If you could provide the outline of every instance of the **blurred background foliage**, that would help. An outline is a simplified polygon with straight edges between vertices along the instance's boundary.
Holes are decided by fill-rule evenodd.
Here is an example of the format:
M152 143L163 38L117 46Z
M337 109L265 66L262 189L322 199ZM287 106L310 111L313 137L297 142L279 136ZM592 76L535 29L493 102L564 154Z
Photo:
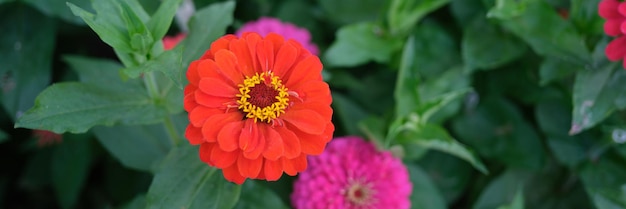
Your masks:
M231 33L244 23L265 16L272 16L308 29L320 48L325 77L332 89L336 136L361 135L402 156L410 170L414 193L411 197L413 208L437 209L442 208L544 208L548 209L593 208L603 209L626 208L626 98L626 73L620 63L611 63L605 58L604 48L610 39L602 34L603 21L597 14L598 0L265 0L228 2L224 1L194 0L198 13L195 21L190 22L193 40L208 44L211 40L202 40L203 34L213 39L221 35L220 30ZM0 0L0 80L2 108L0 112L0 147L2 171L0 175L0 208L159 208L171 208L180 204L193 208L288 208L293 178L285 176L278 182L248 181L241 187L226 183L215 171L197 160L197 149L172 143L159 118L165 118L181 134L187 122L181 104L181 90L174 87L163 90L165 100L132 115L115 116L105 111L98 114L105 117L77 125L69 118L37 123L23 119L40 117L27 111L35 105L35 99L45 88L64 94L41 94L36 104L61 106L82 101L91 95L115 95L101 101L122 101L143 96L143 86L133 82L121 82L120 75L126 79L137 76L120 54L105 43L62 0ZM182 59L184 65L199 52L189 47L163 56ZM19 127L38 127L63 133L62 140L25 128L13 128L20 117ZM147 15L153 15L159 9L160 1L138 0ZM92 13L105 11L94 10L90 0L68 0L74 5ZM68 93L64 88L74 89L89 82L91 94L81 97L81 92ZM158 82L176 86L176 79L166 72L157 75ZM167 33L172 36L181 30L174 23ZM147 64L135 69L147 71L152 68ZM157 64L169 63L157 58Z

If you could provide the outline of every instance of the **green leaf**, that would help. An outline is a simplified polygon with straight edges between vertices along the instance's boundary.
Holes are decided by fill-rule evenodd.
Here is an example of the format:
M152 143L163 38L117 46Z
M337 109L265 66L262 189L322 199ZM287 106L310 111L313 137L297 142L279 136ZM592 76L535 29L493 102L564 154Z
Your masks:
M418 88L420 79L417 70L418 64L412 61L415 56L415 39L411 36L406 43L402 54L402 58L394 92L394 97L396 104L396 117L402 117L414 111L420 103L420 98Z
M598 15L598 1L578 0L571 0L571 5L569 11L569 18L573 24L577 27L578 31L590 35L603 35L603 25L605 21L602 17Z
M586 149L584 138L581 138L581 135L575 136L569 136L568 132L571 121L571 108L569 105L569 101L544 101L536 105L535 112L535 116L537 123L546 136L548 146L558 161L563 164L573 168L587 158L590 154L589 150Z
M333 101L332 105L336 113L339 121L348 134L355 134L359 133L358 122L367 118L367 112L361 107L357 104L350 100L350 99L339 93L332 93Z
M9 140L9 137L4 131L0 130L0 144L4 142Z
M626 91L626 86L622 85L626 82L626 72L620 69L618 63L612 63L601 68L592 70L586 69L577 72L573 92L573 103L574 107L572 124L569 133L572 135L577 134L584 130L591 128L611 114L616 109L615 104L616 99L622 92Z
M143 171L153 171L157 164L166 156L172 145L165 130L161 124L156 125L126 126L103 127L99 126L93 128L94 133L101 145L114 157L125 166L131 168ZM136 150L141 147L141 151Z
M404 34L411 30L417 23L421 19L426 15L431 12L445 5L451 1L449 0L424 0L420 1L410 0L393 0L389 9L387 18L389 27L392 34Z
M55 21L43 15L27 6L20 4L9 4L0 6L0 27L3 31L0 41L0 63L2 63L2 67L0 67L0 101L11 119L15 121L23 112L32 107L36 96L49 85L51 78L52 61L55 42L56 32Z
M416 209L443 209L447 208L446 203L440 193L431 179L420 167L416 165L408 164L407 167L410 175L410 179L413 185L413 191L410 197L411 203L411 208Z
M208 208L225 209L234 207L240 196L241 186L226 181L219 170L204 163L198 157L198 148L187 145L172 149L163 162L159 170L156 174L147 194L147 208L151 209L160 208L180 208L193 209Z
M69 2L66 3L70 8L73 14L82 18L99 37L106 43L115 49L127 53L134 52L130 45L130 38L124 22L121 18L121 13L119 4L115 1L94 1L92 7L96 10L96 14L91 13Z
M512 201L509 205L504 205L497 208L499 209L524 209L524 204L523 189L519 188L515 195L515 196Z
M375 0L344 0L340 1L332 0L317 0L317 1L325 13L324 12L324 16L338 24L349 24L358 22L379 20L379 18L383 17L383 12L382 8L386 7L387 2L383 1Z
M189 21L189 28L190 28L188 36L179 44L175 47L184 47L182 60L185 64L189 63L193 60L198 59L205 51L209 49L211 43L226 32L226 28L233 22L233 15L235 7L235 1L228 1L221 3L215 3L210 6L197 11L191 18Z
M104 88L109 88L122 91L127 89L142 88L142 82L135 80L130 80L123 83L118 72L124 67L113 60L94 58L87 57L76 55L64 55L63 59L71 68L74 71L78 74L80 82Z
M429 110L431 112L428 118L428 122L441 123L456 114L461 107L463 103L462 97L469 91L470 85L470 78L467 74L463 72L463 67L458 66L448 69L441 74L422 83L418 88L421 99L424 103L436 105Z
M120 209L145 209L146 207L146 199L145 195L141 194L139 194L129 202L123 205Z
M63 141L53 152L51 163L52 169L51 174L54 191L58 198L62 208L67 209L74 208L79 199L83 186L86 182L89 173L89 169L92 162L92 152L89 135L73 135L65 134Z
M474 19L469 25L465 27L461 46L463 58L470 72L480 69L486 70L496 68L508 63L520 57L525 53L527 48L525 44L511 34L503 31L498 27L490 23L483 17L481 16Z
M242 186L241 194L239 200L234 208L237 209L288 209L289 207L270 189L265 187L254 181L246 181Z
M324 56L325 64L329 66L340 67L351 67L363 64L369 61L375 61L381 63L387 63L390 59L392 54L402 48L402 41L390 36L379 26L372 22L365 22L342 26L336 33L336 39L326 52Z
M147 27L150 31L150 33L155 40L161 40L165 35L170 27L170 26L180 4L182 0L164 0L160 5L158 9L146 24Z
M453 204L459 198L465 197L464 192L477 182L477 177L473 175L474 171L471 165L460 159L442 152L436 151L431 151L418 161L419 164L431 178L438 188L448 204Z
M461 63L461 57L458 50L459 46L453 36L445 29L443 25L430 21L424 21L415 28L412 35L414 38L414 55L411 59L413 64L421 76L426 80L436 77L447 70Z
M431 120L432 116L438 113L449 104L454 101L460 98L470 91L472 89L460 89L458 90L454 90L450 92L443 93L432 98L429 98L420 104L417 110L417 114L421 122L426 122Z
M474 148L482 156L495 159L509 166L536 169L541 168L545 157L545 153L539 135L530 123L525 119L520 111L511 103L499 97L482 98L481 102L476 109L470 110L463 116L452 121L452 128L461 141L466 143Z
M486 8L481 0L464 0L460 1L456 0L450 1L450 11L453 16L458 24L459 25L468 25L478 16L484 16L486 12Z
M610 159L606 158L595 163L591 163L584 167L581 174L583 182L589 195L592 199L598 209L622 209L626 208L626 169L624 169L623 163Z
M585 68L577 64L566 61L562 59L551 57L547 57L541 64L539 71L540 80L540 84L544 86L551 82L564 78L573 74L581 69Z
M128 89L125 91L119 91L115 89L108 89L89 84L71 82L54 85L43 91L36 99L35 106L19 118L15 126L24 128L49 130L58 133L68 132L77 133L84 133L90 128L97 125L131 124L147 124L159 122L168 114L167 109L156 104L152 99L148 97L143 89Z
M72 14L71 10L67 8L66 1L84 8L88 7L90 4L90 0L66 0L62 1L46 0L25 0L25 2L42 12L49 16L59 17L60 18L71 23L80 25L84 25L86 23L80 19L82 18L76 16Z
M163 53L156 58L148 61L139 66L135 66L121 70L121 71L131 78L136 78L145 73L156 71L162 72L165 76L172 80L178 89L182 89L182 75L183 71L182 66L182 48L177 48L170 50Z
M504 0L498 0L496 6L490 10L488 16L498 19L500 24L506 29L526 41L533 49L537 53L544 56L550 56L581 64L586 64L590 62L590 54L583 38L576 30L571 23L565 20L557 14L556 10L549 5L545 1L527 0L516 1Z
M478 170L486 174L488 173L486 168L475 154L470 150L450 136L447 131L438 125L430 124L423 124L416 127L410 125L406 126L403 132L399 134L398 142L402 144L414 144L426 148L441 151L453 155L462 159L473 165Z
M529 173L517 172L511 170L507 170L502 174L489 183L487 187L482 191L479 198L474 204L472 208L477 209L491 209L496 208L507 203L514 202L514 201L518 195L523 195L520 192L525 183L530 177Z

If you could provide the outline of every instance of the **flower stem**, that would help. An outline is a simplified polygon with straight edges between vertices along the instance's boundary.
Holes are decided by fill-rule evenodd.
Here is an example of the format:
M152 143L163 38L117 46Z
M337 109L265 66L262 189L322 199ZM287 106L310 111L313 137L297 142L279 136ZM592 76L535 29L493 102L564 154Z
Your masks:
M145 84L148 91L149 96L154 99L160 97L157 83L155 78L153 72L146 72L148 73L144 73L144 75L143 79Z
M171 117L167 116L169 117L165 117L164 124L165 127L170 139L175 147L179 145L179 144L182 140L171 118Z

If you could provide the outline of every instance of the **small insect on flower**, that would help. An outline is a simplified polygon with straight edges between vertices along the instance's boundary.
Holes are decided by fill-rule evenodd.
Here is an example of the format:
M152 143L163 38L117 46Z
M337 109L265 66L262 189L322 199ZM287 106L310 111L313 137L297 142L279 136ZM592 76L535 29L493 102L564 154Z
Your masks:
M248 178L255 179L278 180L283 172L289 175L295 175L307 168L307 155L320 155L330 140L335 129L331 119L333 111L330 106L332 99L328 84L323 81L321 75L322 65L318 57L312 54L295 40L286 40L280 35L271 33L264 37L256 33L243 33L240 38L234 35L227 35L216 40L201 58L191 63L187 72L187 77L190 83L184 90L184 106L189 115L190 122L185 133L186 137L191 144L200 146L200 159L210 165L221 169L226 180L240 184Z

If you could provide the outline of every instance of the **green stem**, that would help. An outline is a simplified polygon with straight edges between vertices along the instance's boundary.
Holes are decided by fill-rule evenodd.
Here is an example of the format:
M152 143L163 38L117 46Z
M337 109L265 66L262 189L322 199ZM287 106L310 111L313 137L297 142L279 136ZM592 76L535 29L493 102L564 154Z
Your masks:
M151 72L146 72L148 73L144 73L143 79L145 84L148 91L149 96L153 99L160 98L158 87L156 80L153 73Z
M175 147L179 145L182 140L175 127L173 122L172 121L170 116L166 117L165 116L164 125L169 136L174 146Z

